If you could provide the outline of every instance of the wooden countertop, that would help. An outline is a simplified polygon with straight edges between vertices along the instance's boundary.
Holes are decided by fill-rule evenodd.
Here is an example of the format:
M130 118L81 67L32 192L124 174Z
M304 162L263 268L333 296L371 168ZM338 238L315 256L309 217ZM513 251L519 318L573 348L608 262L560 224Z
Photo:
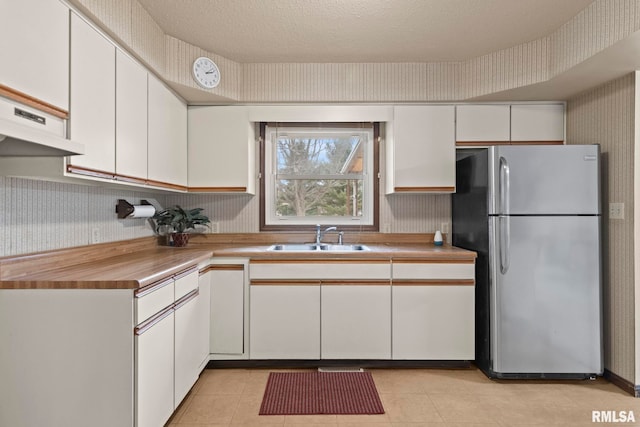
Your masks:
M158 247L156 238L146 238L37 253L10 257L0 258L0 289L137 289L207 261L212 257L222 257L249 258L257 260L397 260L403 259L426 262L474 262L477 253L448 245L434 246L432 241L423 236L412 237L396 235L395 241L384 242L381 235L371 235L347 241L348 244L365 244L372 250L366 251L336 252L313 251L309 252L267 251L274 242L280 243L309 241L298 235L271 235L270 234L205 235L192 238L189 248ZM388 235L384 235L384 240L390 239Z
M119 255L49 270L38 271L34 269L32 273L25 274L18 277L4 279L0 281L0 289L135 289L140 288L194 266L211 258L212 251L203 249L158 247L154 249L148 249L133 253Z

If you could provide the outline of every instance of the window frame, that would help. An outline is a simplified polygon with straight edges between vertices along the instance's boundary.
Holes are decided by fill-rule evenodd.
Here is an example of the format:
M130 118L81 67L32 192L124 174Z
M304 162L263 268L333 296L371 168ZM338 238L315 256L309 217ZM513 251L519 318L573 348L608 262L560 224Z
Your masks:
M275 123L259 122L259 187L260 231L307 231L316 224L267 224L266 186L268 181L266 171L266 163L267 157L266 148L267 144L266 139L267 126L300 127L333 127L352 127L361 125L360 122L339 123L329 122ZM350 225L342 224L337 225L341 231L379 231L379 208L380 186L379 162L380 146L380 124L372 121L373 133L373 139L371 143L373 157L372 161L371 182L372 193L370 196L372 200L371 214L372 224L367 225L359 224ZM334 225L329 218L326 222L320 222L321 225Z

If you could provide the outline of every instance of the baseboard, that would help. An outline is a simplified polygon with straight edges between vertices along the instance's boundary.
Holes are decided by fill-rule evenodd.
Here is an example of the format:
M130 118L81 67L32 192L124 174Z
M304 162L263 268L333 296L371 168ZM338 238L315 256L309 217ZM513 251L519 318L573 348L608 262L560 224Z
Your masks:
M640 397L640 385L636 385L633 383L606 369L604 371L603 377L626 392L636 397Z
M267 368L282 369L305 368L328 367L353 367L355 366L365 368L433 368L456 369L469 369L471 365L470 361L458 361L406 360L326 360L321 360L210 360L206 367L210 369L213 368Z

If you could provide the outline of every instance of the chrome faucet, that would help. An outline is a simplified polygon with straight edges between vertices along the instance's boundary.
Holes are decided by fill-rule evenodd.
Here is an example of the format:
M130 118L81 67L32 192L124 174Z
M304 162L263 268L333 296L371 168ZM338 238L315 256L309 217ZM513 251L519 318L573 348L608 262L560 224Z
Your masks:
M321 225L317 223L316 228L316 235L315 244L317 245L321 244L322 236L323 238L324 234L330 231L336 231L337 227L334 226L326 228L323 232L321 229Z

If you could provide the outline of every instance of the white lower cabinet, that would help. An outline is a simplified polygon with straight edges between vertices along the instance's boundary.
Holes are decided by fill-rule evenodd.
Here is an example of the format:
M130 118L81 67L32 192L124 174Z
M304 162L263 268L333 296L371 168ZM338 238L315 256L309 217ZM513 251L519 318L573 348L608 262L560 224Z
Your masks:
M165 316L158 318L156 323L150 324L148 328L141 327L136 333L135 340L136 361L135 372L135 427L153 427L162 426L169 419L175 408L174 403L174 313L172 308L165 311Z
M199 327L198 302L201 298L198 291L194 291L175 303L175 317L174 370L175 374L174 381L174 409L177 407L197 380L200 372L200 367L202 362L199 351Z
M134 426L134 350L132 300L132 291L127 289L1 289L0 294L0 426L17 427L52 426L77 427L97 427ZM160 380L152 376L149 380L152 386ZM149 363L161 363L154 356ZM172 339L172 333L167 335L167 339Z
M411 260L394 260L393 268L392 311L392 354L394 360L473 360L475 356L474 302L475 298L474 275L474 261L464 261L418 262Z
M210 333L210 353L216 355L243 355L245 351L245 264L221 264L219 265L210 265L208 274L211 278L211 289L210 302L211 306Z
M200 371L205 368L209 360L210 350L211 307L211 274L202 272L199 276L199 290L200 296L197 301L198 323L197 321L198 348L197 352L200 363Z
M334 260L286 262L276 260L257 260L250 263L250 359L256 359L389 359L391 355L391 306L390 265L388 260Z
M312 359L316 360L320 358L320 283L304 283L286 282L262 283L252 281L250 288L250 359Z
M134 330L135 352L134 365L135 427L163 426L197 380L202 365L201 344L202 335L200 326L199 301L200 303L198 271L196 266L134 291L134 318L137 324Z
M393 290L393 359L400 360L474 360L474 286L424 285L394 285Z
M322 284L321 295L321 359L391 359L391 287L388 279L385 283L379 283L351 285L343 283Z

